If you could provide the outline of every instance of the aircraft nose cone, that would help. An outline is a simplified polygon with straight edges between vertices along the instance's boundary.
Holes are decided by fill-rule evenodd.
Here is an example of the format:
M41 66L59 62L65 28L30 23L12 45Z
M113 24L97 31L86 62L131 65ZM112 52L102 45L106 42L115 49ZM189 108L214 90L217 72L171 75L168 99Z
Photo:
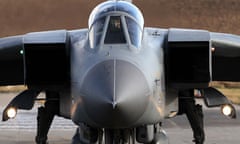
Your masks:
M86 112L91 119L97 124L102 127L124 127L132 125L138 120L145 111L148 103L149 89L147 82L143 74L137 67L130 63L125 61L117 60L109 60L98 64L89 71L85 78L82 90L84 94L83 100L85 103Z

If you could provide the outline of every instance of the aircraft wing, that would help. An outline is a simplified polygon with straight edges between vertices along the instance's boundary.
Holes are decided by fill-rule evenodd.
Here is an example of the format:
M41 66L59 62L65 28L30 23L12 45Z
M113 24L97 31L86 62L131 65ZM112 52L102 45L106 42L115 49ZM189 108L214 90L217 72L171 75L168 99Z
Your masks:
M212 58L212 80L215 81L232 81L239 82L240 80L240 36L230 34L220 33L210 33L211 41L211 46L213 47Z
M15 36L13 37L1 38L0 41L0 85L13 85L24 84L24 74L23 51L23 36Z
M202 30L180 29L169 29L168 38L168 48L166 51L166 64L168 76L167 80L170 86L179 88L179 87L183 88L185 87L190 88L190 87L194 88L198 87L207 88L210 81L231 81L240 82L240 68L238 67L240 64L240 36L231 34L219 33L211 32Z
M70 68L68 48L68 43L69 39L66 30L58 30L54 31L50 31L29 33L25 35L11 37L1 38L0 41L0 86L9 85L19 85L24 84L41 87L42 86L47 86L45 87L60 85L68 85L70 78L69 74Z
M67 44L68 43L67 32L64 30L60 30L56 31L50 31L46 32L30 33L25 35L3 38L0 39L0 64L1 68L0 73L0 85L10 85L27 84L25 83L34 84L41 84L39 85L61 83L69 81L69 60ZM212 81L240 81L240 68L237 67L240 63L240 36L230 34L218 33L210 33L210 37L211 45L214 49L212 53Z

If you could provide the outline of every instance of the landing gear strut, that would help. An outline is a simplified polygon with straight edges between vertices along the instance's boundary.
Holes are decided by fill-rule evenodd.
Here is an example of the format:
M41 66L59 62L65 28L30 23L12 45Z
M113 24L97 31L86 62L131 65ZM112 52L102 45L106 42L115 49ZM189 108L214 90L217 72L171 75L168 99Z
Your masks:
M37 144L45 144L49 143L47 141L48 138L47 135L51 125L54 118L54 116L59 114L59 101L55 99L58 97L58 93L46 91L46 101L43 107L38 108L37 125L37 134L35 139L36 143Z
M179 114L181 114L185 113L190 123L191 127L193 131L193 135L194 139L193 142L195 142L197 144L203 144L204 142L205 137L204 130L203 115L202 106L198 104L197 105L195 104L194 95L194 91L192 90L185 90L179 92Z

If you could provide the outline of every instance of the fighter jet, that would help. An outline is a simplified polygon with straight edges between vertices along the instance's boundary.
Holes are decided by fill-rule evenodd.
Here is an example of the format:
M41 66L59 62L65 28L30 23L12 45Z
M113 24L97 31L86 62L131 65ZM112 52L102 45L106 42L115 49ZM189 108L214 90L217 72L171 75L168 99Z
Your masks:
M240 36L230 34L211 32L204 30L169 28L165 29L150 27L144 27L144 19L140 10L131 1L109 0L97 5L90 14L88 22L88 28L73 30L58 30L29 33L0 39L0 86L15 85L24 85L28 88L15 97L6 107L3 113L3 121L16 117L18 109L31 110L40 92L45 92L45 106L38 108L36 144L47 144L47 135L54 116L56 115L72 120L78 127L72 140L72 144L93 143L103 143L110 144L127 143L131 144L140 143L164 144L168 143L167 136L161 126L165 119L173 117L180 114L187 113L192 128L203 128L201 109L195 106L193 90L199 91L208 107L221 106L225 114L231 117L235 117L235 110L230 101L219 91L209 86L211 81L240 81L240 70L237 66L240 62ZM203 132L196 131L196 143L203 143L204 139Z

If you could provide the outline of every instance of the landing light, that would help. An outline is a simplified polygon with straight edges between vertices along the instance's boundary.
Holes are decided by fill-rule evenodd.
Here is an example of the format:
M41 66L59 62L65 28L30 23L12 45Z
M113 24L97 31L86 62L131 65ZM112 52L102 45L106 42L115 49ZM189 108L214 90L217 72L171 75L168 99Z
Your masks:
M236 118L236 112L234 108L231 104L225 104L227 105L223 105L221 108L221 111L224 115L229 117L232 118Z
M213 46L211 49L212 52L215 52L215 48Z
M23 55L24 53L24 51L22 50L20 50L20 54Z
M13 107L11 107L7 109L7 117L11 119L15 118L15 117L17 114L17 109Z

